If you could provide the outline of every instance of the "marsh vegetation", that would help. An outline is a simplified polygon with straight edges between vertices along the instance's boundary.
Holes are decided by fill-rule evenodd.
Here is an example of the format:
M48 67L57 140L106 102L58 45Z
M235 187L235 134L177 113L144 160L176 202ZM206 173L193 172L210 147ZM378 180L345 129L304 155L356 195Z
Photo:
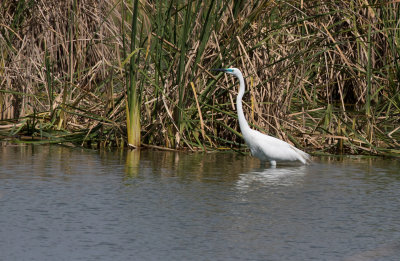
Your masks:
M400 10L397 1L236 1L213 0L199 1L114 0L22 1L5 0L0 2L0 134L2 138L11 137L17 142L54 143L69 143L94 147L123 146L127 144L196 150L242 149L235 108L238 85L232 78L210 73L210 68L239 67L245 75L249 91L244 96L244 108L247 119L252 127L289 142L309 152L396 155L400 155L400 62Z

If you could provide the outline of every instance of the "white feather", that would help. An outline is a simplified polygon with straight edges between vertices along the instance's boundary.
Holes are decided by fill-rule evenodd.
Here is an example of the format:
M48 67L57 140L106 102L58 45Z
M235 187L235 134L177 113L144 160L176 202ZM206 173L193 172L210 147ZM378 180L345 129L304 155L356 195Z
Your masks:
M305 164L311 161L310 155L298 149L284 141L271 136L266 135L250 128L244 116L242 105L242 100L245 90L245 83L242 74L238 68L230 68L228 69L218 69L220 70L237 77L240 82L240 87L237 99L237 109L240 128L243 135L243 137L253 156L259 158L261 162L269 161L274 166L279 161L299 161Z

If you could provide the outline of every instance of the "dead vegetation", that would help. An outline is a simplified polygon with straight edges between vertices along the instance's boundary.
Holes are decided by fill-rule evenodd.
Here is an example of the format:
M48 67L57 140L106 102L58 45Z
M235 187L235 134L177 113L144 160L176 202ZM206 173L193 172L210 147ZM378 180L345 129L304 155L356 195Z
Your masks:
M230 78L209 73L210 68L235 66L242 70L247 82L244 108L248 120L253 127L294 144L310 152L394 155L400 155L400 88L399 83L400 31L399 2L348 1L237 1L233 2L220 0L172 2L158 1L139 1L135 49L130 49L133 6L132 1L63 1L5 1L1 2L0 21L0 132L3 136L34 137L35 142L73 142L77 144L102 147L107 146L122 146L126 141L126 95L130 81L134 78L140 109L142 143L154 146L208 150L231 148L238 149L241 142L235 110L237 83Z

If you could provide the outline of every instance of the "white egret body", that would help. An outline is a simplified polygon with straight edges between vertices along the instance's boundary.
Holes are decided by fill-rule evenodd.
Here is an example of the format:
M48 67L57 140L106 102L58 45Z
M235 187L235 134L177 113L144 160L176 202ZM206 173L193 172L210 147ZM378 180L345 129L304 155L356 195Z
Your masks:
M240 128L244 139L251 152L252 155L258 158L261 162L270 161L271 166L275 166L277 161L299 161L305 165L310 159L310 155L298 149L284 141L268 135L266 135L256 130L250 128L245 118L242 106L242 100L245 90L245 84L244 79L240 70L236 68L229 68L227 69L214 69L217 71L221 71L236 76L240 82L240 87L237 99L237 110Z

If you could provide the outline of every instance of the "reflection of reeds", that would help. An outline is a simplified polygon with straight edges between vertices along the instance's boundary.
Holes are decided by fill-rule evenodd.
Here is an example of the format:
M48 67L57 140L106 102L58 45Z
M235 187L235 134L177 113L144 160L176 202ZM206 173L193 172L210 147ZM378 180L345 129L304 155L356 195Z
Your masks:
M50 1L42 2L4 0L0 5L0 103L2 124L10 126L16 123L24 123L23 127L8 128L8 134L28 134L40 137L40 141L68 141L109 146L126 139L125 128L129 131L127 143L139 146L129 138L134 133L143 143L167 147L197 149L236 148L242 143L237 125L234 100L238 84L230 77L209 74L209 68L233 66L241 68L248 81L250 95L245 96L244 108L252 126L311 151L400 155L400 94L398 58L400 54L399 3L392 2L367 6L354 1L303 1L290 3L283 1L238 1L228 2L220 0L194 1L100 1Z
M139 175L140 165L140 150L129 150L127 151L125 167L126 178L134 178L138 176Z

